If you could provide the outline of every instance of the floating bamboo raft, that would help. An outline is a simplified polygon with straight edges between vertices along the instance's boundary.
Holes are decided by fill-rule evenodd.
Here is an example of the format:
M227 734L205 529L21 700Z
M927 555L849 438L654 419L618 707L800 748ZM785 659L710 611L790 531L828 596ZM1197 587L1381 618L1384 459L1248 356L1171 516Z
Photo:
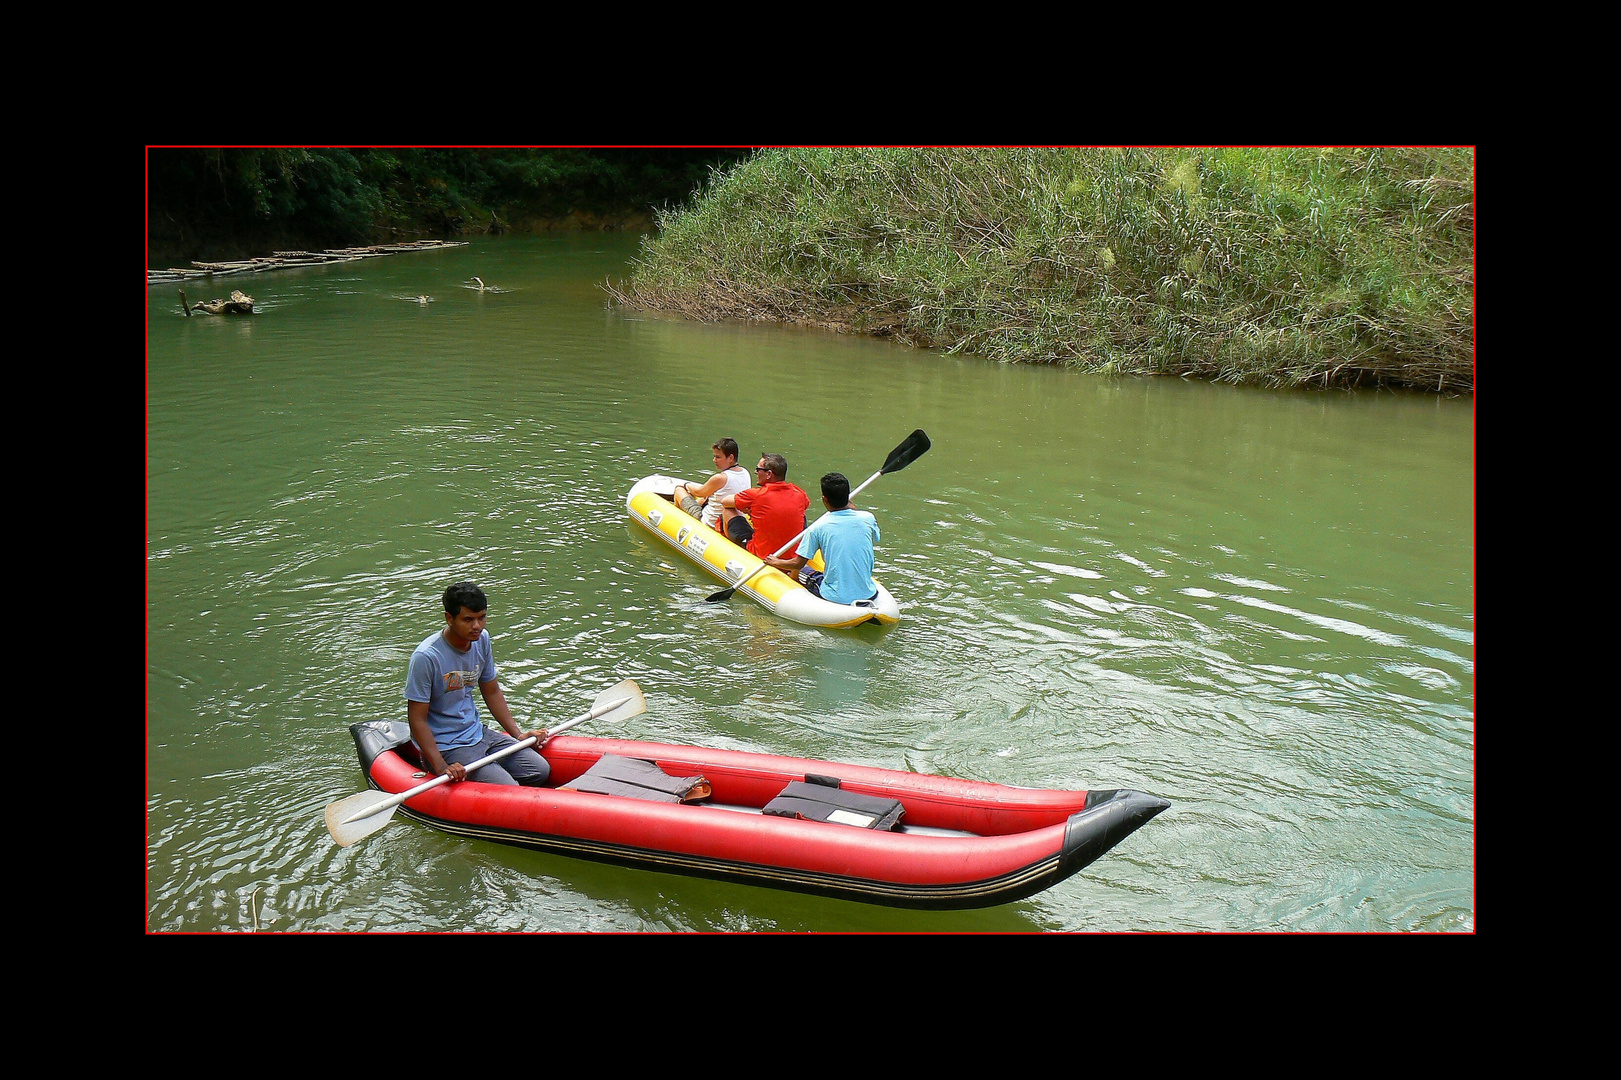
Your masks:
M261 272L292 267L333 264L405 252L443 249L466 246L466 242L422 240L412 242L341 249L328 249L320 252L278 251L269 256L239 261L213 262L193 261L190 268L172 268L164 270L147 270L147 284L154 284L189 280L202 277Z

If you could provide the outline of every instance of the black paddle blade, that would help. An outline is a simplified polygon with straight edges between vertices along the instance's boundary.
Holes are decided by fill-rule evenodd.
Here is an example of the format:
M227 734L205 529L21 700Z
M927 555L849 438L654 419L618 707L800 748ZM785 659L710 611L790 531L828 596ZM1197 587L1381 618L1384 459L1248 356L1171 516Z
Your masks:
M922 429L917 429L911 435L892 451L881 470L881 474L888 474L902 469L923 455L932 446L929 438Z
M729 600L736 591L736 587L731 587L709 595L704 602L708 603L717 603Z

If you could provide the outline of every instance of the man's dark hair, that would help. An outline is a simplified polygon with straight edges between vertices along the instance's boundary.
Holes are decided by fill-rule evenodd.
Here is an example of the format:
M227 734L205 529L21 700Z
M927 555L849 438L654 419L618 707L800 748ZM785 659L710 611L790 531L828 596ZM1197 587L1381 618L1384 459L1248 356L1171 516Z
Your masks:
M472 612L481 612L489 609L486 595L479 586L470 581L462 581L448 587L443 596L444 607L447 614L453 616L458 615L461 609L465 608Z
M821 477L821 492L833 510L839 510L844 508L848 505L850 490L849 480L843 474L836 472L831 472Z
M739 456L739 444L733 438L723 438L712 444L712 449L717 450L724 456L729 456L735 459Z
M781 454L762 454L759 459L764 462L766 468L774 474L778 480L786 480L788 473L788 464Z

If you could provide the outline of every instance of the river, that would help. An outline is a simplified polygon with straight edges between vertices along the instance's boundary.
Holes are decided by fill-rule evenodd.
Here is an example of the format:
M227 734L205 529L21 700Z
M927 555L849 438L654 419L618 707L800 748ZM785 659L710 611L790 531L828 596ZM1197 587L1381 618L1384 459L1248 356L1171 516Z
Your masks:
M183 317L173 284L148 288L146 925L149 931L1470 931L1474 930L1473 402L1392 392L1272 392L1169 379L1120 380L916 350L877 340L774 325L708 325L610 308L599 283L628 275L632 235L479 238L465 247L191 284L193 301L242 289L257 300L252 318ZM347 725L402 715L409 651L443 623L438 594L460 577L484 585L501 682L520 719L538 726L582 713L601 688L634 677L650 709L607 734L787 754L1036 787L1139 788L1173 806L1078 875L1021 902L969 912L908 911L599 864L456 838L403 819L348 850L334 846L322 821L325 804L365 788ZM643 474L708 475L712 441L734 436L747 457L782 452L801 487L836 469L860 483L913 428L927 430L934 448L857 499L882 525L877 574L904 609L899 626L830 632L787 624L745 598L705 605L717 585L626 522L624 493ZM463 287L475 274L500 292Z

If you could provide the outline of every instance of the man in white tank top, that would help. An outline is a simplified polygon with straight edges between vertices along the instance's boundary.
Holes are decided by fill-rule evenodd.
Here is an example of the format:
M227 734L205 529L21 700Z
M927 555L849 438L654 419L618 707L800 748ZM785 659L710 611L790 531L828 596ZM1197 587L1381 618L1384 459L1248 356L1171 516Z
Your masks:
M691 516L700 518L707 527L720 531L736 512L722 507L722 498L748 488L751 482L748 471L736 465L740 448L732 438L722 438L712 445L714 464L719 471L701 486L677 484L674 493L674 500L677 506Z

